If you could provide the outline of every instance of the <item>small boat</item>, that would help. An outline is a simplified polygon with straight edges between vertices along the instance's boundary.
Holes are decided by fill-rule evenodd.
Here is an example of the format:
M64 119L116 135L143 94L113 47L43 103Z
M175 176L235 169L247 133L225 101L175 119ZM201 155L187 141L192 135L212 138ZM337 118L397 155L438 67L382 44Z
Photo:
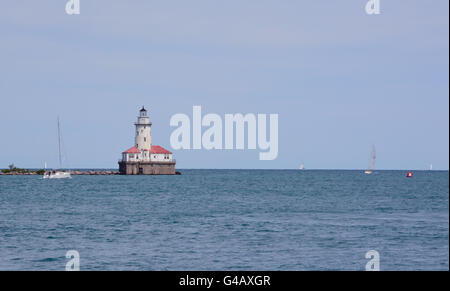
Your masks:
M55 170L51 171L46 171L44 174L43 178L46 179L56 179L67 178L71 178L71 173L69 172L62 171L58 170Z
M305 170L305 167L303 162L302 162L299 168L301 170Z
M58 130L58 141L59 161L59 168L56 170L46 171L44 172L43 179L54 179L71 178L71 174L70 171L68 171L60 170L62 166L61 144L61 131L60 127L59 116L57 120ZM46 162L45 164L45 169L46 167Z
M431 172L433 169L433 165L431 163L429 169Z
M376 154L375 146L373 144L372 148L370 160L369 166L367 170L365 170L364 174L372 174L375 166Z

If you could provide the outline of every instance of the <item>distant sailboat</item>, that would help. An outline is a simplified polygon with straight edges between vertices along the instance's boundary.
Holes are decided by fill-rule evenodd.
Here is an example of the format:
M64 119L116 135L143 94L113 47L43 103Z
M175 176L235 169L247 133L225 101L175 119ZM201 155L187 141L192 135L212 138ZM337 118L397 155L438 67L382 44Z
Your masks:
M305 167L303 162L302 162L299 168L301 170L305 170Z
M43 178L46 179L56 179L67 178L71 178L71 174L70 171L65 171L61 170L62 166L61 144L61 133L59 117L58 117L57 121L58 131L58 142L59 162L59 166L58 170L46 171L45 172ZM45 169L46 167L47 166L45 162Z
M431 172L433 169L433 165L431 163L429 169Z
M372 148L370 160L369 166L367 170L366 169L365 174L372 174L373 171L375 166L376 154L375 146L373 144Z

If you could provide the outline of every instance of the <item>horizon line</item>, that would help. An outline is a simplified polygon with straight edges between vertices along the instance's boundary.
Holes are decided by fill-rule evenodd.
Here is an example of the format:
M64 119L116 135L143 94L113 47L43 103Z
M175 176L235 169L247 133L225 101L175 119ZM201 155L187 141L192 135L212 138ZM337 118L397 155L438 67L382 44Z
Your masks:
M307 171L313 171L328 170L351 171L363 171L368 170L365 168L352 168L348 169L344 168L309 168L305 169L291 168L178 168L175 170L284 170ZM417 169L406 168L402 169L377 169L371 170L375 172L378 171L425 171L429 172L438 171L449 171L449 169L435 169L431 170L427 169ZM80 167L71 167L69 168L61 168L61 170L118 170L117 168L103 167L91 167L93 168L87 167L86 168ZM28 168L25 167L20 169L38 170L45 169L40 167L36 168L32 167ZM46 168L49 170L55 170L58 168ZM7 169L9 168L0 168L0 170Z

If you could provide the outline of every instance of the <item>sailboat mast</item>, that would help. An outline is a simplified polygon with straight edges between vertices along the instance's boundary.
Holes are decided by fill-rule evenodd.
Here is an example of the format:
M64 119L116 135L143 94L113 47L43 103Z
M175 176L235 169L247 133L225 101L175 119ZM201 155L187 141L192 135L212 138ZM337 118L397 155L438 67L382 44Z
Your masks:
M61 141L60 126L59 115L57 118L58 134L58 144L59 160L59 167L61 170L62 165L61 148Z
M376 154L375 145L372 145L371 157L369 167L370 170L373 170L375 166Z

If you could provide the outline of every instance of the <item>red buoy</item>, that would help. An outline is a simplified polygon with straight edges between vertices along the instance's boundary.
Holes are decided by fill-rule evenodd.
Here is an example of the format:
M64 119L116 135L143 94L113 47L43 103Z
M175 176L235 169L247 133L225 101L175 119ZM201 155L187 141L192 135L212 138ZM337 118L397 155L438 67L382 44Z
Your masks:
M411 172L407 172L407 173L406 177L410 178L408 177L413 177L413 173Z

